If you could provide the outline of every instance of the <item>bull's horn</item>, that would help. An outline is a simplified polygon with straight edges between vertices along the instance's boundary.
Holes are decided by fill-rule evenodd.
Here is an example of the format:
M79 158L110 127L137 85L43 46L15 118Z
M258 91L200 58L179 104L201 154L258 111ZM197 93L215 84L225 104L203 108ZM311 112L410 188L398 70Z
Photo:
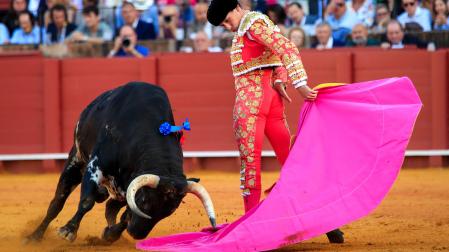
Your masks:
M206 189L200 184L193 181L187 181L188 183L187 188L187 192L195 195L201 200L204 207L208 215L211 224L213 228L216 228L216 220L214 207L210 196Z
M137 206L135 200L135 196L138 190L143 187L147 186L151 188L157 188L160 178L159 176L151 174L144 174L146 175L141 175L132 180L127 189L126 198L128 205L133 212L140 216L144 218L150 219L152 218L148 215L142 212Z

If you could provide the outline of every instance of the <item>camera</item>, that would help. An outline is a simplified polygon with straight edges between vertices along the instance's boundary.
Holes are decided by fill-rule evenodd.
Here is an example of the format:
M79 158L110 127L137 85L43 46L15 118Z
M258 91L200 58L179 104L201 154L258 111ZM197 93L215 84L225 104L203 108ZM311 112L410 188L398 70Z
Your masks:
M172 19L172 16L164 16L164 22L166 23L170 23Z
M125 47L129 47L131 43L130 39L127 37L125 37L122 42L122 46Z

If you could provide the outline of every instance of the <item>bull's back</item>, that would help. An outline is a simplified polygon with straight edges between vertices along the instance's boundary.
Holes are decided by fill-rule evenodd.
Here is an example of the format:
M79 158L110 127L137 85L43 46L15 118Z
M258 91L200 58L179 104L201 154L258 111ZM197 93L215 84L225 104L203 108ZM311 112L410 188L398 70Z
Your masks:
M157 139L161 137L158 131L160 124L164 122L174 123L172 112L168 98L165 92L162 88L150 84L137 82L132 82L125 85L109 91L105 92L92 101L81 114L79 124L78 135L84 136L85 140L80 142L87 144L89 149L98 141L102 132L108 131L115 140L132 139L139 135L151 139Z

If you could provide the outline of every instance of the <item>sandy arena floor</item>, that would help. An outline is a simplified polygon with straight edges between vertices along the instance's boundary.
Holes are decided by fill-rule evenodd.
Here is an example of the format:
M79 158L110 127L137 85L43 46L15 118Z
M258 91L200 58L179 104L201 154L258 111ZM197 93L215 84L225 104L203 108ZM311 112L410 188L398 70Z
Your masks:
M367 217L343 227L346 243L341 245L328 244L325 235L278 251L449 251L449 169L429 169L427 170L403 170L392 190L380 207ZM41 220L53 195L59 175L55 174L45 175L10 175L0 174L0 251L51 251L55 252L74 251L134 251L134 241L126 234L112 246L92 246L87 244L86 236L99 236L106 224L104 217L104 204L96 205L93 210L86 215L81 224L76 242L69 243L56 236L56 228L64 225L75 212L80 190L75 191L68 200L65 207L58 217L49 227L41 244L22 246L21 242L23 235L31 232ZM242 204L238 187L238 173L196 172L188 175L192 177L200 177L214 199L219 223L235 220L242 214ZM195 231L209 224L200 203L193 195L185 197L185 203L170 217L159 223L150 235L157 236L181 232ZM270 185L277 177L277 173L264 173L264 185Z

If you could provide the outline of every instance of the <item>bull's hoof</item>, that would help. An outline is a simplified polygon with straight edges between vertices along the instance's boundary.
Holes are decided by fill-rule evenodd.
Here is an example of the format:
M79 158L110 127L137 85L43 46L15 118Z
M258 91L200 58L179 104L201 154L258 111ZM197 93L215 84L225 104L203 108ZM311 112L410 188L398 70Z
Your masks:
M103 240L107 242L112 243L116 241L120 238L122 231L117 228L113 228L116 226L111 226L113 227L106 227L103 232L102 237Z
M328 238L330 243L344 243L344 234L341 230L337 229L334 230L327 233L326 234Z
M73 227L67 225L58 229L58 235L62 238L71 242L73 242L76 238L77 234Z
M41 241L42 239L42 235L35 233L32 234L27 236L22 240L22 244L24 245L32 243L37 243Z
M87 245L92 246L106 246L111 245L111 242L106 241L97 237L89 236L85 239L87 241Z

